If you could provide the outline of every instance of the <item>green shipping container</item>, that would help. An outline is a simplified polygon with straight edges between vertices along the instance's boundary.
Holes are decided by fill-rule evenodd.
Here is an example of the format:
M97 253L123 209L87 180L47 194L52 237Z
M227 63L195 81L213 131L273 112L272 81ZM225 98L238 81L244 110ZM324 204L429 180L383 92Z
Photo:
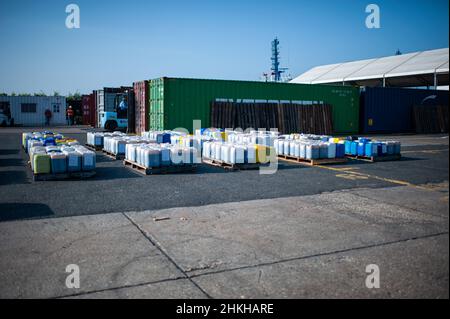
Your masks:
M150 84L150 130L171 130L177 128L184 128L192 132L193 120L201 120L202 127L210 127L210 104L216 100L228 100L248 102L276 101L302 103L321 102L332 105L334 130L336 134L353 134L358 132L359 126L359 89L346 86L315 85L282 83L242 81L166 78L153 79Z

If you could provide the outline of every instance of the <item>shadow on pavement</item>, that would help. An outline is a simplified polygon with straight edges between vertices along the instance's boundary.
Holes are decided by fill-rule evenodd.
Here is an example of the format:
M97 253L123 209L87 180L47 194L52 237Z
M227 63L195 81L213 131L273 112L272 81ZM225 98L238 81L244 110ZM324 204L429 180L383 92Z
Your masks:
M19 153L19 150L13 149L0 149L0 155L15 155Z
M24 203L0 203L0 222L19 220L26 219L38 218L49 217L54 216L54 212L48 206L44 204Z
M12 171L0 171L0 186L3 185L9 185L24 184L28 184L30 183L28 179L27 173L24 171L19 171L16 170Z
M119 179L134 178L138 178L142 176L144 176L137 173L133 172L125 167L124 166L122 167L96 167L95 172L96 170L96 174L94 178L90 179L86 179L85 181L89 181L110 180Z
M17 166L24 166L24 162L23 159L19 158L8 158L4 159L0 159L0 167Z

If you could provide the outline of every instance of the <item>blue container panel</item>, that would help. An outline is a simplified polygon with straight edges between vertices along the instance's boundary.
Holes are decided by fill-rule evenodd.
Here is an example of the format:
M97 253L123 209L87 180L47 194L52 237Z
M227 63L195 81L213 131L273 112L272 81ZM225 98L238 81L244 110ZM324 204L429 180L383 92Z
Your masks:
M413 105L449 105L448 98L448 92L444 91L397 88L372 88L366 87L361 94L360 117L361 131L364 133L405 133L414 131L413 118Z

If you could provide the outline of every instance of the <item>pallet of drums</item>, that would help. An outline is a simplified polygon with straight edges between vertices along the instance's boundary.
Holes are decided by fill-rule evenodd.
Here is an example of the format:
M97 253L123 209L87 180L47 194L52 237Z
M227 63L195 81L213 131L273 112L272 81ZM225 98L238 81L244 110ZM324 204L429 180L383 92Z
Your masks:
M347 162L345 155L345 148L344 141L330 136L322 136L307 134L291 134L289 135L283 135L274 141L274 147L279 159L302 164L313 165L338 164Z
M351 159L367 161L369 162L386 161L401 160L401 143L397 141L386 141L372 140L368 138L363 138L353 139L349 139L345 141L345 152L347 157Z
M128 136L125 133L121 132L112 132L114 133L106 132L87 132L86 141L86 145L85 143L86 148L87 148L93 151L101 151L105 153L105 155L113 155L111 154L106 154L108 153L105 148L105 140L109 141L107 140L114 137L121 138Z
M125 156L124 165L127 167L145 175L195 172L197 165L201 163L201 157L197 150L193 147L185 147L174 145L167 143L160 144L154 143L142 143L140 144L133 143L125 145Z
M212 129L202 129L196 131L195 138L201 138L201 143L199 150L201 151L203 163L228 170L243 170L256 169L269 163L274 155L273 146L271 142L278 133L274 132L263 132L251 131L248 133L230 130Z
M378 161L384 161L399 160L401 157L401 143L396 141L373 141L367 138L361 138L355 139L351 137L347 138L337 138L329 136L321 136L305 134L291 134L282 136L274 142L275 151L280 159L313 165L335 164L344 163L349 159L355 159L373 162Z
M272 161L271 155L273 159L274 153L273 148L268 146L255 144L246 144L248 145L227 142L217 141L209 142L204 143L202 154L203 162L206 164L231 170L241 170L258 169L260 166L265 165Z
M75 179L82 179L91 177L95 175L96 161L96 154L78 143L76 140L64 138L62 135L56 135L50 132L38 133L23 133L23 145L25 150L29 156L29 162L33 175L33 180L38 181Z

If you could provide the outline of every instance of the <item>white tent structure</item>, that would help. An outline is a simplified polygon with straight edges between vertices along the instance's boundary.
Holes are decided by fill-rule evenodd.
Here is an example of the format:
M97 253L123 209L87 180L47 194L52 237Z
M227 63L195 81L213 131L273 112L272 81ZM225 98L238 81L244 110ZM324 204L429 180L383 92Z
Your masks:
M374 87L378 86L401 87L436 87L449 85L449 48L418 52L386 57L335 64L315 67L294 79L289 83L316 84L324 84L366 86Z

